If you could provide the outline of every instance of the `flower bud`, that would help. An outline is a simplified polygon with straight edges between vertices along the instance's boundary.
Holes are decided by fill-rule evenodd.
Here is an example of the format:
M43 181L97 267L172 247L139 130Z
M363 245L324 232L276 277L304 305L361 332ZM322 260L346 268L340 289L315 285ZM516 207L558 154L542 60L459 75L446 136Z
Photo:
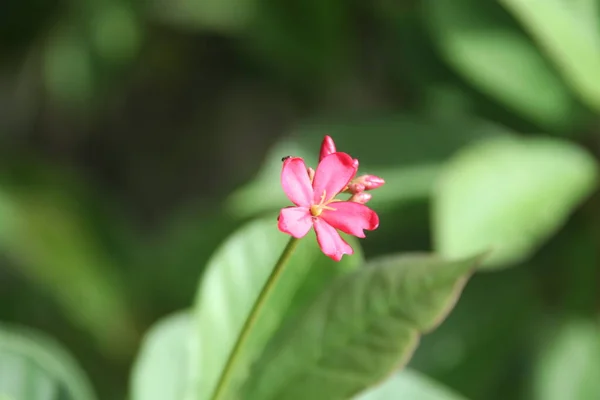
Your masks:
M371 200L372 196L371 194L365 192L361 192L353 195L349 200L349 201L358 203L362 204L366 204L367 202Z
M351 182L348 186L346 191L351 193L354 194L363 192L365 190L365 186L363 184L359 183Z
M335 143L331 137L327 135L324 138L321 145L319 160L320 161L325 157L330 154L335 153L336 151Z
M386 182L381 178L374 175L363 175L353 180L351 184L360 184L364 186L364 190L372 190L380 187Z
M309 167L308 166L307 170L309 177L309 178L311 182L312 183L314 179L315 171L313 168Z

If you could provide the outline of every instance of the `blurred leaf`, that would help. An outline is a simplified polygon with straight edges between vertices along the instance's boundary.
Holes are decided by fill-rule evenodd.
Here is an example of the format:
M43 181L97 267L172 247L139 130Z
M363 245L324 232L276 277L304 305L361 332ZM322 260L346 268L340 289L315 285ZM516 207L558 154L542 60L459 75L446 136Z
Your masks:
M275 217L265 220L260 220L247 225L228 239L210 260L197 294L195 305L195 336L191 364L191 374L192 389L187 393L189 399L208 399L212 395L227 360L244 323L259 293L262 289L276 262L289 240L289 236L278 232ZM315 294L306 292L304 300L294 296L309 276L323 286L325 277L333 275L331 270L336 271L335 275L343 274L359 266L362 262L359 245L354 239L349 241L357 253L337 263L323 255L312 236L302 240L278 281L273 293L266 303L234 369L232 383L225 389L225 397L230 396L245 377L252 362L262 349L270 336L277 328L286 315L294 299L296 307L301 307L300 303L310 301ZM313 286L315 291L320 290L318 286Z
M68 318L77 325L87 330L108 355L120 356L130 351L130 347L137 335L126 291L110 258L99 244L77 200L66 195L64 190L58 189L51 191L29 188L22 189L4 187L4 204L0 209L10 210L8 219L4 221L3 231L0 235L0 246L22 273L51 294L62 307Z
M497 5L476 0L457 0L449 1L427 0L425 9L430 28L445 59L466 79L516 112L549 129L565 126L572 118L572 108L574 103L566 87L526 36L508 24L503 24L498 17L498 11L503 11Z
M190 336L192 329L192 320L191 315L187 310L173 314L160 320L149 330L145 336L133 368L131 379L131 400L151 400L182 399L186 390L188 369Z
M65 26L58 29L50 38L44 53L44 76L47 89L55 99L70 105L87 104L92 98L95 84L91 54L83 36L71 27Z
M96 397L87 378L74 359L57 343L49 338L26 329L9 327L4 325L0 325L0 398L12 400L94 400Z
M598 378L600 374L600 331L596 325L591 322L584 321L568 322L558 330L553 338L547 342L539 360L533 382L534 400L563 400L567 399L580 400L596 400L600 391L600 382Z
M528 268L516 268L500 271L494 274L478 274L473 277L461 295L460 301L444 323L432 333L425 337L408 366L450 386L471 399L492 399L515 398L515 385L504 385L501 380L509 371L514 370L513 363L522 355L521 346L527 345L532 325L541 304L537 291L537 281Z
M250 21L254 18L256 10L256 0L154 0L151 6L154 17L166 23L192 30L202 30L206 29L226 33L233 31L237 31L247 26Z
M214 251L235 229L240 224L227 215L219 212L215 212L213 206L195 203L171 216L167 224L161 227L160 234L144 243L139 252L137 275L141 271L154 271L138 279L147 283L146 291L152 296L148 300L151 304L150 310L165 313L177 308L188 307L194 298L198 280L204 271L207 262Z
M447 158L464 145L475 139L506 134L500 128L479 122L463 120L423 120L407 116L394 116L379 119L347 121L342 123L313 123L299 128L294 134L278 143L269 153L255 180L233 193L227 201L227 210L235 216L243 217L287 206L289 202L283 192L280 185L281 161L282 156L292 155L304 158L308 165L316 166L321 141L326 134L331 135L336 142L337 150L349 153L360 160L359 174L370 173L383 177L386 181L385 185L377 190L373 200L368 204L378 211L395 206L398 202L426 198L430 193L434 181L439 174L441 162Z
M348 67L347 57L348 49L348 6L343 0L330 0L326 2L319 0L289 0L284 2L265 0L257 0L257 12L255 18L244 33L243 49L256 57L256 62L272 66L271 75L280 75L286 83L300 82L300 89L314 89L321 95L327 91L325 86L335 84Z
M598 204L598 198L596 194L590 201L585 209L577 215L577 219L558 235L538 259L542 272L543 279L546 286L554 286L557 290L552 293L553 302L560 304L562 309L571 314L593 316L597 315L597 286L589 283L600 281L600 271L598 267L600 260L600 254L597 249L600 218Z
M433 226L437 250L446 257L459 257L488 249L493 251L485 264L491 269L512 265L527 258L551 235L560 228L571 213L596 186L596 166L592 157L580 148L565 141L549 139L496 138L480 142L469 147L456 156L449 164L440 178L433 204Z
M423 92L423 110L429 114L439 118L451 118L458 115L468 115L473 113L475 99L466 91L464 87L455 83L454 85L450 84L434 84L424 85Z
M91 23L92 31L92 40L100 56L107 60L118 64L132 59L139 49L141 40L141 30L134 11L123 2L108 2L98 10L92 14L92 19Z
M576 9L574 1L562 0L501 0L500 3L514 15L523 25L555 64L567 82L578 94L585 103L596 111L600 111L600 81L597 76L600 69L600 53L599 48L600 42L599 17L597 13L584 16L580 9ZM593 10L592 6L585 11ZM577 1L580 5L584 3Z
M19 62L19 69L11 73L0 66L0 84L3 88L0 92L0 121L2 121L0 135L3 140L10 137L17 137L31 131L36 125L36 116L40 107L39 88L41 83L41 79L39 71L39 61L34 57L31 57ZM1 41L7 38L0 32ZM3 60L10 60L4 52ZM2 21L0 21L0 31L4 28ZM12 9L10 19L14 17L14 11ZM3 156L5 163L7 159Z
M438 383L417 372L409 370L405 370L395 374L378 386L369 390L355 398L355 400L395 400L399 399L416 400L465 400L463 397L446 388Z
M350 275L337 279L312 305L302 317L276 334L253 371L253 378L242 391L247 398L264 400L279 399L346 399L375 384L409 360L418 343L420 334L431 330L438 326L452 308L479 257L457 262L448 262L426 255L386 257L372 263Z

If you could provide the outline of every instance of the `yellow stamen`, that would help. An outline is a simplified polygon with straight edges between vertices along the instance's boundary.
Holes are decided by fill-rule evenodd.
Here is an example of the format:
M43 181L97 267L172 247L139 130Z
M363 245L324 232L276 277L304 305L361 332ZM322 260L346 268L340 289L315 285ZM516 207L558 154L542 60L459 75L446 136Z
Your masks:
M310 212L312 216L317 217L321 214L323 210L321 206L319 205L312 205L310 208Z
M326 192L324 191L321 197L320 204L321 206L324 202L326 197Z
M325 201L326 197L326 193L325 190L321 197L320 202L319 204L315 204L310 207L310 212L313 217L317 217L321 215L324 209L325 210L335 211L336 209L329 206L328 205L329 203L337 201L342 201L337 199L332 199L326 202Z

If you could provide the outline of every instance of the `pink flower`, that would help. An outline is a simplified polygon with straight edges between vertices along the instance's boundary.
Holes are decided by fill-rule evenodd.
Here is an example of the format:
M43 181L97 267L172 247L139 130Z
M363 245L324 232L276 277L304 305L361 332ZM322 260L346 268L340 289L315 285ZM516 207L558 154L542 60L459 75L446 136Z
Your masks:
M357 172L358 162L345 153L335 152L323 157L318 165L312 183L303 159L296 157L287 158L284 162L281 177L282 186L286 195L296 206L282 209L278 219L278 226L279 230L296 238L303 238L313 226L319 245L324 254L337 261L341 260L343 254L353 254L353 250L341 237L337 230L361 238L365 237L364 230L375 230L379 224L378 214L363 204L335 199L337 195L343 191Z

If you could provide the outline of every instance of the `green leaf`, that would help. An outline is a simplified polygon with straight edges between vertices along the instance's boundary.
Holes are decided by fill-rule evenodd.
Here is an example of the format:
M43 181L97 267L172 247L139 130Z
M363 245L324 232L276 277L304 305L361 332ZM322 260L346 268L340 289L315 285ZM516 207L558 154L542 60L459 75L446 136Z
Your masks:
M186 308L190 306L190 294L195 292L198 278L202 273L210 257L216 248L238 227L239 223L228 216L214 210L210 205L195 203L186 208L180 207L177 213L171 216L168 222L161 227L161 233L160 237L143 243L137 251L137 258L134 263L139 266L136 270L138 276L134 278L140 283L146 282L145 292L152 294L148 300L155 302L151 305L156 309L168 312L173 309ZM140 271L153 270L152 274L140 277Z
M598 27L598 14L590 14L589 10L593 7L583 8L574 7L574 1L562 0L502 0L499 2L519 20L554 63L566 81L577 93L583 101L596 111L600 110L600 81L597 76L600 69L600 31ZM586 9L586 16L581 10Z
M153 0L151 3L151 10L157 19L165 23L192 30L204 30L208 29L216 32L225 33L237 32L247 26L250 21L254 18L256 10L256 0L176 0L172 1L162 0Z
M301 127L293 134L272 148L255 180L233 193L228 200L226 206L228 212L239 217L245 217L290 205L280 185L281 161L282 156L293 155L304 158L309 166L316 167L320 146L324 136L329 134L335 140L338 151L346 152L360 160L359 174L371 173L382 177L387 181L385 185L378 189L369 205L379 212L394 206L400 202L426 198L430 193L433 184L439 173L441 163L458 149L475 139L506 134L502 129L481 122L465 120L421 120L410 116L397 115L384 118L351 120L343 122L315 122Z
M340 0L330 0L326 2L318 0L292 0L284 2L277 2L258 0L257 12L255 18L244 33L241 44L245 54L254 58L253 62L268 68L272 78L285 80L287 87L301 91L323 94L331 91L331 86L340 82L340 77L348 70L350 63L348 62L350 38L348 34L349 15L346 1Z
M516 28L498 19L498 12L503 10L496 5L475 0L459 0L447 1L427 0L425 9L430 28L446 61L468 80L480 89L520 114L549 129L555 129L557 125L564 126L572 117L572 108L574 103L566 87L528 38Z
M143 340L139 354L133 367L131 385L131 400L149 400L182 399L187 388L187 382L190 336L192 332L192 315L187 310L173 314L158 321L148 332Z
M465 400L465 398L455 393L449 389L425 376L417 372L409 370L405 370L395 374L390 378L378 386L369 390L355 398L355 400L395 400L399 399L416 400Z
M44 55L43 71L45 87L55 100L72 107L84 107L91 102L95 93L95 77L92 56L84 35L71 25L64 25L59 27L49 36Z
M479 257L456 262L447 262L431 256L414 255L382 258L347 276L338 278L312 305L305 314L276 335L254 369L252 376L243 391L245 398L258 400L293 399L346 399L375 384L408 361L417 345L421 334L430 331L440 324L456 302L460 293Z
M498 138L481 141L467 148L456 156L447 166L441 177L433 200L433 227L437 250L444 256L453 258L461 257L481 251L493 250L485 265L491 268L512 265L529 257L546 239L560 228L573 210L591 193L596 184L596 166L592 157L580 148L566 141L542 138L531 139L515 138Z
M110 1L103 3L92 12L90 16L92 20L89 25L92 27L91 38L92 43L99 56L104 60L116 65L121 65L130 62L137 53L140 47L142 36L142 31L133 9L125 2L113 2Z
M274 217L267 220L256 221L244 227L227 240L211 259L199 288L194 308L195 323L190 376L192 384L187 398L201 400L210 398L243 325L253 305L278 259L289 240L289 236L283 234L277 230L276 221ZM346 256L339 264L322 254L313 236L309 234L299 245L278 281L243 349L233 369L233 379L225 391L225 399L233 393L238 385L247 375L249 367L291 308L302 308L302 303L310 301L326 282L326 276L343 274L359 266L362 262L359 245L355 240L347 239L357 253L350 257ZM298 290L309 279L317 283ZM302 298L298 298L297 293L304 293Z
M429 335L424 337L418 350L408 367L417 370L438 381L451 386L467 397L475 399L487 399L516 398L515 386L507 385L497 379L511 374L514 370L514 363L519 361L522 344L529 340L533 323L540 311L539 280L528 268L512 268L493 274L478 274L473 277L461 295L460 302L441 326Z
M94 400L96 397L87 378L75 361L58 343L42 334L26 329L11 327L0 324L0 399L21 400Z
M560 327L546 342L537 364L533 381L533 400L562 400L566 399L587 400L596 400L600 391L600 382L598 378L600 374L600 331L597 325L589 321L572 321Z
M53 296L73 323L89 332L106 354L118 357L129 352L137 334L125 288L112 259L100 243L78 198L67 195L65 189L55 190L28 187L19 189L6 185L1 200L0 213L5 213L7 217L0 232L0 246L11 261L10 265L15 267L25 276Z

